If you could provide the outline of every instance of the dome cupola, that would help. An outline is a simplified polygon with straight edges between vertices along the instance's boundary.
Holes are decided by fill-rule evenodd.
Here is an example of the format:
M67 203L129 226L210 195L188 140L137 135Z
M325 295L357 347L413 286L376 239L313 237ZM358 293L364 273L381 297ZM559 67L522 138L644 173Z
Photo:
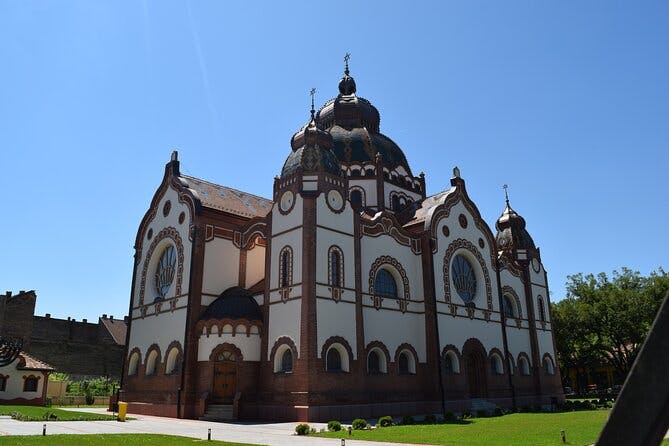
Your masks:
M535 245L533 240L526 229L526 223L523 217L510 207L508 195L506 197L506 206L502 214L498 219L495 226L497 230L496 240L498 249L502 250L515 249L535 249Z
M333 143L331 135L326 131L319 128L316 122L315 113L313 106L313 94L316 90L312 90L312 102L311 117L308 123L303 126L299 131L295 133L291 139L291 146L292 150L285 162L281 174L282 178L299 172L304 173L318 173L322 172L339 176L341 175L341 168L338 159L332 151Z

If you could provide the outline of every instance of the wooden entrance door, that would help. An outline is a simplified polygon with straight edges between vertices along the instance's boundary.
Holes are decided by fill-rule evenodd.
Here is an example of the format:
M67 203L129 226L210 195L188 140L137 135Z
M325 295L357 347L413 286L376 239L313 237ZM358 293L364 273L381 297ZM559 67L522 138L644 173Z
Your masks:
M213 396L214 400L222 402L229 402L233 400L236 391L237 383L237 368L236 359L234 353L225 351L221 354L214 363Z
M485 398L487 393L486 384L486 376L485 363L483 359L479 354L473 353L467 355L466 360L466 369L467 373L470 398Z

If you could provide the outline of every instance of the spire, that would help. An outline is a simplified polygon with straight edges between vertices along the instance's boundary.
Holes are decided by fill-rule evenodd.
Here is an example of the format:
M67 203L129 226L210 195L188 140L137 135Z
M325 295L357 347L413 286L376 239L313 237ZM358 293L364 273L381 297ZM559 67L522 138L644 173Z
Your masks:
M501 187L504 189L506 201L506 205L508 208L509 204L508 190L508 186L509 185L505 184Z
M348 96L356 93L356 85L354 79L350 75L349 71L349 67L350 53L347 52L344 58L345 62L345 68L344 75L341 79L339 83L339 87L340 95L344 95Z
M316 89L315 88L311 88L310 92L311 98L311 118L314 119L315 113L314 102L314 98L316 91Z

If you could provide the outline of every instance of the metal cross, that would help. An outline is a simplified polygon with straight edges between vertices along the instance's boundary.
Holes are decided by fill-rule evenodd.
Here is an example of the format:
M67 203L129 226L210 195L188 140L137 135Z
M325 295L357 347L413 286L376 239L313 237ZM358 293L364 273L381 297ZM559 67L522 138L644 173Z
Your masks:
M310 92L311 98L311 110L312 116L314 113L314 98L316 91L316 89L315 88L311 88Z
M349 52L348 51L345 55L344 59L345 61L345 71L347 75L349 70L349 66L348 64L351 56Z
M505 184L502 186L505 192L506 201L507 205L509 203L508 192L508 187L510 187L506 184Z

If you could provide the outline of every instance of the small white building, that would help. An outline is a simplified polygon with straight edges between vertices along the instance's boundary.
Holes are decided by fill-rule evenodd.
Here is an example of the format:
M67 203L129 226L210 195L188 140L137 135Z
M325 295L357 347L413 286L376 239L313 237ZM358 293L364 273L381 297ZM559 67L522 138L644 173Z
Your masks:
M31 356L22 351L13 362L0 368L0 404L45 405L47 392L49 374L54 371L53 367Z

